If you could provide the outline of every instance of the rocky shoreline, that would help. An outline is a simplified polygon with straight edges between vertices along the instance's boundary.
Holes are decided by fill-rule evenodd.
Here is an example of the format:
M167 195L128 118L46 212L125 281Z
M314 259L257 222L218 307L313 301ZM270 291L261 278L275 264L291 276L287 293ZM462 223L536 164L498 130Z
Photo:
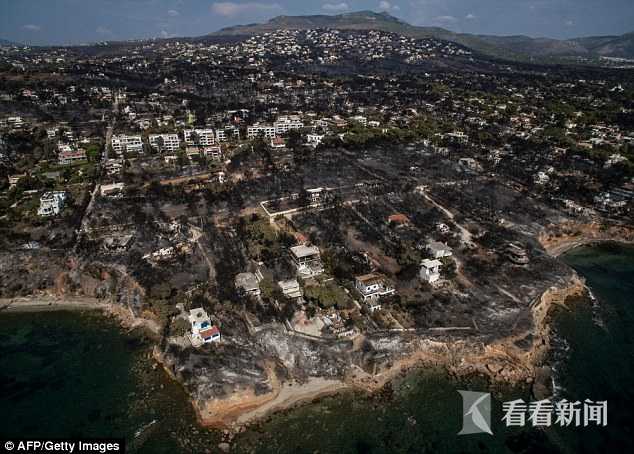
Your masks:
M203 354L181 358L162 343L160 324L146 313L136 314L126 305L92 297L53 296L48 294L0 300L0 311L98 310L115 317L126 329L143 328L154 334L157 342L152 355L169 376L185 388L202 426L226 430L233 433L272 414L327 396L347 391L378 392L397 377L419 368L442 368L451 377L460 379L478 376L487 378L492 387L499 385L527 385L537 397L546 397L551 391L550 370L547 363L551 336L550 322L553 309L567 305L568 297L584 295L587 291L582 280L573 273L546 289L530 305L531 327L488 342L483 336L450 334L430 336L404 333L382 337L369 335L344 347L340 345L317 345L313 342L295 338L280 328L265 329L253 339L239 337L204 361L211 363L194 364ZM617 239L627 244L634 240L634 232L621 226L615 229L592 224L559 227L537 238L548 254L555 257L579 245ZM231 371L235 376L234 382L216 381L211 368L225 357L232 358L236 351L243 355L241 366ZM194 381L196 373L206 375L210 383ZM240 374L256 377L250 382L240 383ZM328 372L324 374L315 364L319 361L326 364ZM209 392L204 386L220 387L220 391ZM372 350L376 355L368 359L366 350Z
M199 422L204 427L227 430L231 433L237 433L246 425L254 423L275 413L345 391L378 392L398 377L421 368L443 368L451 378L460 379L479 376L487 378L491 385L522 385L531 386L535 395L546 396L550 391L550 375L546 361L550 346L550 318L553 308L565 306L567 297L581 295L586 291L583 283L575 274L565 286L548 288L532 307L534 326L532 333L524 333L486 345L472 346L468 340L443 341L421 338L414 341L415 348L405 354L397 355L381 367L370 373L355 365L350 366L341 377L308 377L304 380L286 379L277 376L275 364L269 363L266 368L267 378L271 386L268 392L258 393L248 387L231 393L226 398L205 400L194 398L187 385L174 370L179 366L155 345L152 355L171 378L181 384L189 394ZM88 297L70 297L58 298L46 295L0 300L0 307L7 312L62 310L99 310L116 318L124 328L131 329L142 327L158 335L158 325L153 320L135 316L123 306ZM530 334L534 339L531 349L523 350L516 346L516 341Z
M370 394L379 392L395 379L413 371L427 368L444 369L450 377L458 380L484 376L493 388L500 386L530 386L535 396L547 396L551 393L550 370L546 363L550 347L551 328L550 321L553 308L565 306L568 296L582 296L586 291L583 281L574 274L565 286L548 288L533 305L534 329L529 333L524 333L486 345L474 347L464 340L444 342L431 339L419 339L415 350L390 361L389 365L370 374L353 364L341 378L331 379L320 377L311 377L304 381L293 380L282 382L276 375L272 364L267 368L268 378L271 382L270 392L259 394L247 387L233 392L226 397L203 400L196 398L188 391L199 422L202 426L224 430L230 434L240 432L245 426L261 420L276 412L287 410L302 404L313 402L323 397L347 391L356 391ZM173 370L177 365L156 347L153 356L165 369L168 374L187 389L187 384ZM533 346L526 350L517 347L516 342L527 336L533 336Z

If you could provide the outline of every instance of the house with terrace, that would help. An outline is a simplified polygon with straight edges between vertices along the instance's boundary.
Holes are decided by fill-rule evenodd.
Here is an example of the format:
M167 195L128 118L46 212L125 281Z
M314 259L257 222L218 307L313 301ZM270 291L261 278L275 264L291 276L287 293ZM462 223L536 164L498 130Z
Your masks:
M221 340L221 334L219 328L213 325L209 316L203 308L198 308L190 310L188 318L191 325L191 330L190 341L194 347L199 347L204 344L207 343L217 342Z

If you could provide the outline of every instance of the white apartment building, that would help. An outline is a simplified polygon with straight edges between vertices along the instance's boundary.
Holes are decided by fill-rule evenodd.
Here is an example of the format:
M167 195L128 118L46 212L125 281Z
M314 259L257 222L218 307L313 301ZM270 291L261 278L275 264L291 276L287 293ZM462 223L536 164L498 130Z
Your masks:
M288 117L284 116L279 118L274 124L276 134L279 135L285 134L289 131L293 129L301 129L304 125L297 116L292 116Z
M111 142L112 148L114 152L120 155L124 152L136 152L141 153L143 150L143 145L142 141L141 136L128 136L123 134L121 135L114 135Z
M168 152L172 153L180 148L180 140L177 134L154 134L149 136L149 142L151 147L162 152ZM162 138L162 144L159 143Z
M194 129L190 130L184 130L184 138L187 145L198 145L206 147L210 146L215 144L215 135L213 129ZM197 136L197 140L194 140L195 136Z
M247 139L253 139L258 137L261 135L265 138L272 139L276 137L276 130L275 126L256 124L247 127Z
M224 142L231 139L240 140L240 135L239 128L232 126L221 128L216 130L216 140L219 142Z

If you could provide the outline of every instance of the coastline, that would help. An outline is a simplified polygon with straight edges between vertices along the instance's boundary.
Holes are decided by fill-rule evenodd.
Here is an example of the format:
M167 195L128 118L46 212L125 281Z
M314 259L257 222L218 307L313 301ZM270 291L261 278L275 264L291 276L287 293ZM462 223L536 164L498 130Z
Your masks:
M537 239L548 254L556 258L578 247L595 244L608 242L620 244L634 244L634 229L628 226L608 226L604 224L594 222L592 223L566 223L554 226L549 226L548 230L539 235Z
M0 316L3 312L10 313L45 312L52 311L100 311L106 315L113 316L118 320L122 327L131 330L138 328L146 329L154 335L160 335L160 326L155 320L136 316L126 307L106 301L91 297L74 296L64 297L57 297L49 295L34 295L34 296L10 298L0 298Z
M341 379L329 379L322 377L312 377L304 382L295 381L279 382L272 366L268 368L272 391L258 395L251 389L236 390L227 397L198 402L187 393L201 426L217 429L229 429L229 433L235 433L244 427L276 413L346 391L359 391L371 394L378 392L395 379L423 367L442 368L453 380L476 375L484 377L492 384L522 384L533 387L536 394L548 395L549 373L543 374L540 369L550 369L544 364L550 349L552 308L566 306L567 296L577 296L586 291L585 284L575 273L567 282L546 289L531 306L534 323L530 331L504 338L487 345L470 345L467 340L439 341L427 338L418 339L416 348L390 362L388 366L370 374L353 365ZM161 329L156 321L143 316L135 316L128 307L89 297L55 297L48 295L0 299L0 312L23 312L68 310L72 311L97 310L117 318L124 328L144 327L158 335ZM622 240L594 235L566 235L539 239L547 252L556 257L579 246L607 241L631 244L632 238ZM156 344L152 354L171 379L182 385ZM532 345L526 349L517 348L515 342L529 335L535 337Z
M293 380L280 383L272 368L268 367L272 391L258 395L251 389L247 388L235 391L226 397L202 401L189 397L201 426L225 431L225 436L229 439L245 427L263 420L271 415L347 391L375 394L397 379L415 371L426 368L441 369L452 379L467 379L477 376L486 378L492 388L498 385L521 385L531 387L536 394L545 395L549 393L550 374L541 372L549 352L551 332L550 322L553 308L565 306L567 297L581 295L586 291L583 281L575 273L562 287L551 287L545 290L532 306L534 324L530 332L521 333L483 346L472 346L463 340L442 342L430 339L419 339L417 348L409 353L391 361L389 366L370 374L353 365L342 379L328 379L321 377L312 377L302 383ZM159 350L155 347L153 356L171 378L182 385ZM535 338L529 349L522 350L515 345L517 340L530 335Z

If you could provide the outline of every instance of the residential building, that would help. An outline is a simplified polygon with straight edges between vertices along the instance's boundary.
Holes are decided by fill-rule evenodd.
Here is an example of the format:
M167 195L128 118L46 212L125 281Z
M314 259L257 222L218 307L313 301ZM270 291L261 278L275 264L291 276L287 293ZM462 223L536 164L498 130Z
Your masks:
M221 160L223 156L222 149L220 146L211 146L203 148L202 153L206 158L212 159L217 161Z
M429 254L435 259L446 257L450 257L452 254L452 248L445 244L440 242L433 241L433 242L428 243L426 248Z
M307 143L309 146L316 147L322 142L325 136L326 135L320 134L308 134L307 137Z
M275 126L268 125L264 125L256 123L256 124L247 127L247 139L253 139L261 136L265 138L271 139L275 138L276 134L276 130Z
M51 216L59 214L63 208L65 203L66 197L66 193L63 191L51 191L43 194L40 198L40 205L38 211L38 215L43 216Z
M296 129L300 129L305 125L300 120L298 116L285 116L283 117L279 117L277 121L274 124L275 134L280 135L286 134L291 130Z
M219 142L224 142L231 139L240 140L240 132L238 128L234 126L226 126L228 127L221 128L216 130L216 140Z
M421 266L419 275L422 280L429 283L433 283L439 280L440 276L440 268L442 264L439 260L435 259L426 259L421 262Z
M71 164L75 162L85 161L87 158L85 150L80 148L76 150L69 150L61 151L58 155L58 163L61 165L66 165Z
M315 246L298 245L290 248L291 259L297 270L298 274L304 277L311 277L323 273L324 269L321 261L319 249Z
M118 183L100 185L100 193L102 197L108 197L116 195L122 193L125 186L123 182Z
M121 154L125 152L134 153L143 153L143 144L141 136L116 135L112 137L111 144L113 151L118 154Z
M286 144L284 139L280 137L276 137L272 139L270 144L272 149L273 148L276 149L285 148Z
M513 243L509 243L506 248L507 256L511 262L517 265L524 265L528 264L530 260L527 253L525 249L518 245Z
M192 129L188 130L184 130L184 138L187 145L197 145L205 147L210 146L215 144L215 134L213 129Z
M278 284L281 289L283 294L288 298L301 298L303 295L300 285L296 279L289 279L291 280L279 281Z
M176 151L180 148L180 140L177 134L155 134L149 136L149 143L152 148L161 152L167 152L172 153Z
M256 275L252 273L247 272L236 275L235 279L235 283L236 289L242 289L246 295L259 296L261 293Z
M217 342L221 340L221 334L219 328L212 324L209 316L204 309L201 308L191 309L188 318L191 325L191 332L190 341L194 347L198 347L205 343Z
M382 297L395 294L395 289L386 277L378 273L371 273L355 277L355 287L360 294L364 302L370 300L380 299Z

